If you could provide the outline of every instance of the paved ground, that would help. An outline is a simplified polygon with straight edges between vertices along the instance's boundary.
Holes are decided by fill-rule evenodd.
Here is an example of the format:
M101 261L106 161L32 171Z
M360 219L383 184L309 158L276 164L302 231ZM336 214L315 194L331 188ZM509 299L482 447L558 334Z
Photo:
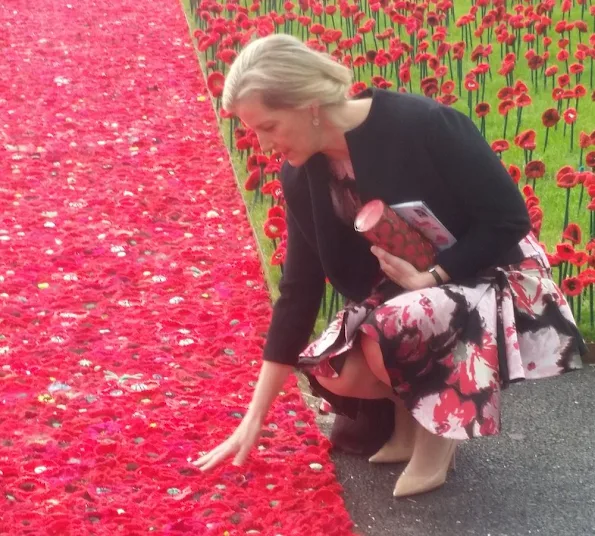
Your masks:
M595 536L595 367L588 366L583 370L552 379L516 384L504 393L503 431L500 437L472 441L462 445L457 456L457 470L442 489L416 498L396 500L392 496L392 488L403 465L373 466L364 459L337 453L332 456L337 466L338 478L345 488L347 506L359 531L367 536L523 536L528 535L551 536ZM328 421L322 418L320 426L328 431Z

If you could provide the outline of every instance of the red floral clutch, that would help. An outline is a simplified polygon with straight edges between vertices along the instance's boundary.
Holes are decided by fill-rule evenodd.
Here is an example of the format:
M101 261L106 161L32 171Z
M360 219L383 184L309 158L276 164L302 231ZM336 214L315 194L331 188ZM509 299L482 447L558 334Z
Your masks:
M380 247L393 255L401 258L412 264L417 270L424 271L433 265L436 253L434 247L430 241L402 218L381 200L373 200L364 205L357 214L355 221L355 229L368 239L371 243Z

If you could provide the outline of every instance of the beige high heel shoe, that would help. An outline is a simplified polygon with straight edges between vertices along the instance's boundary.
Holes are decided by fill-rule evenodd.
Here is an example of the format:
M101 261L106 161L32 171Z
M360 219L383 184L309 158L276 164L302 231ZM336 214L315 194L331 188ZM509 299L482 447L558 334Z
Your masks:
M411 459L414 450L417 422L401 401L395 401L395 423L393 433L387 442L373 455L369 459L369 463L400 463L407 462Z
M440 487L446 482L447 475L449 468L455 468L455 456L456 448L461 441L449 439L433 434L420 426L417 433L413 455L409 463L397 481L394 489L393 496L398 497L406 497L427 492Z

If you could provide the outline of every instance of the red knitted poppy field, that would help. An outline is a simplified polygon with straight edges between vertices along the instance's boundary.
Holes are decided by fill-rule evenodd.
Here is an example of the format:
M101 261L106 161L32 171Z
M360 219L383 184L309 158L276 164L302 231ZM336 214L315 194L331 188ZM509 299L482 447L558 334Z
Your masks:
M260 444L243 469L224 466L204 475L191 464L199 452L213 447L234 429L249 402L271 310L252 233L196 62L181 7L175 0L147 4L130 1L47 0L39 4L11 0L0 9L0 43L4 56L0 64L0 307L0 534L21 535L191 534L196 535L349 535L351 527L328 454L328 443L316 428L312 413L305 407L294 380L273 408Z

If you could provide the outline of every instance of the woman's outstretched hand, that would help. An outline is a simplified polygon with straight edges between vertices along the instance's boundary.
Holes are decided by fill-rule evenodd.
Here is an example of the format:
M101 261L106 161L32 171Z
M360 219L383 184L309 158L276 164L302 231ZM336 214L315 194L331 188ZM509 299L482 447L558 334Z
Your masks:
M259 439L262 427L269 409L277 395L282 388L289 374L293 371L293 367L270 361L264 361L262 366L252 400L245 416L240 424L229 438L193 463L203 471L212 469L230 456L234 456L233 465L242 465L247 458L252 448Z
M260 437L262 426L262 420L247 415L229 438L193 463L202 471L206 471L215 467L230 456L234 456L233 465L238 466L243 465L253 447Z

